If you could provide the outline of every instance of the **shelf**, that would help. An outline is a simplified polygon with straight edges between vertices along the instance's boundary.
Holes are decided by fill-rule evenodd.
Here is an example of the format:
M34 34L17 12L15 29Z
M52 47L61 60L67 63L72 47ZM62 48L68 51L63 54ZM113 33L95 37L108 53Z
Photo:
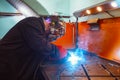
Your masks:
M0 16L21 16L23 14L21 13L17 13L5 12L0 12Z

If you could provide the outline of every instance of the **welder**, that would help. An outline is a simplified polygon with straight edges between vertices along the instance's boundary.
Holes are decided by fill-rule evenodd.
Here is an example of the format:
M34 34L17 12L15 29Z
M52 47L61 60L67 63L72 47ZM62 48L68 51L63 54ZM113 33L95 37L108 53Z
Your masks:
M49 56L49 58L54 60L58 59L59 60L65 57L66 57L67 50L59 46L57 46L51 43L51 41L55 40L62 35L63 35L64 31L63 24L62 26L60 19L55 16L51 17L38 17L40 18L34 17L29 17L24 19L20 21L6 33L6 35L1 39L0 44L0 80L46 80L44 74L43 74L39 65L46 56ZM59 32L62 28L63 32Z

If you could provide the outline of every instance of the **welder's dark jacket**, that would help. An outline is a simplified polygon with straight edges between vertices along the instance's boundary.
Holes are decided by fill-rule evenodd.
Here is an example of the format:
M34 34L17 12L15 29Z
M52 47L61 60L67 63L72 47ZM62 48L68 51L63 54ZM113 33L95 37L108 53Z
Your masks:
M36 69L36 68L43 59L45 56L49 55L54 52L55 45L49 43L49 42L46 37L45 32L44 25L42 19L33 17L29 17L29 18L24 19L18 23L1 39L0 44L0 77L6 77L6 80L34 80L34 79L37 73L35 73ZM39 74L38 75L42 77L42 76L43 75ZM40 80L44 80L45 79L41 78Z

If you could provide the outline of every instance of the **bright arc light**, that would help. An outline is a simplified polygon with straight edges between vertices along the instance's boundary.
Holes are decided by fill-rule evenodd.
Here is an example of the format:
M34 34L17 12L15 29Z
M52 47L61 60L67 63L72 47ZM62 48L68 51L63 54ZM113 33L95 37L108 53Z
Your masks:
M70 54L70 58L69 56L68 61L70 61L72 65L74 65L78 63L78 61L82 60L82 58L78 56L71 52Z

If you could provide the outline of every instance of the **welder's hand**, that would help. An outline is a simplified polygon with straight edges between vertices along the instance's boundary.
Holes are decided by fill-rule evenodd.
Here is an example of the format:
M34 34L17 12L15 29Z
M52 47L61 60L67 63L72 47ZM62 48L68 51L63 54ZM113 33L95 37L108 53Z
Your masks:
M67 50L61 46L57 46L58 50L59 48L59 53L60 59L65 58L67 55Z

